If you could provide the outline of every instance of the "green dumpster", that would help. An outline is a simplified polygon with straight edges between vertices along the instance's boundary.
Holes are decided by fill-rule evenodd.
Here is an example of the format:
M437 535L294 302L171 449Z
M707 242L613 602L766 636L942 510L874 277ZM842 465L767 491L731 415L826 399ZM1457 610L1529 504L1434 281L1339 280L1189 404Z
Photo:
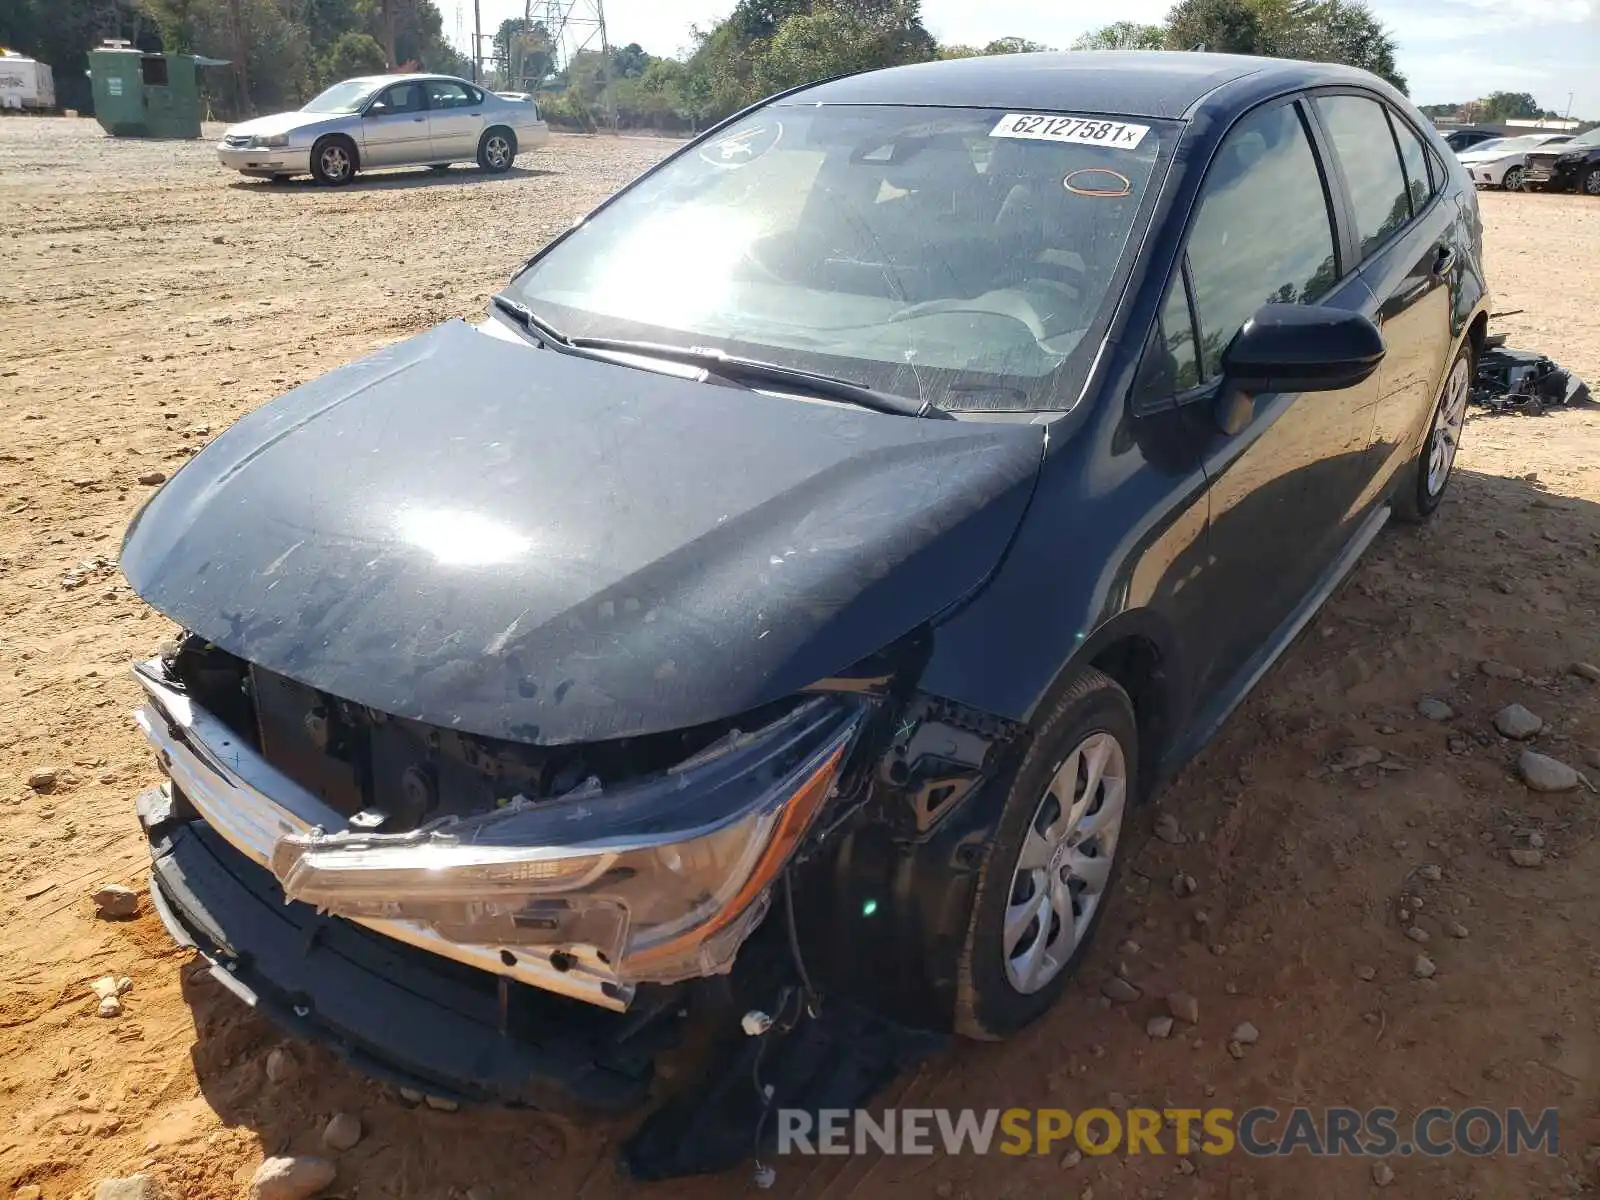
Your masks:
M198 75L201 66L223 65L227 61L186 54L144 53L125 43L108 43L88 52L90 76L96 119L112 136L167 138L198 138L201 134L201 101Z

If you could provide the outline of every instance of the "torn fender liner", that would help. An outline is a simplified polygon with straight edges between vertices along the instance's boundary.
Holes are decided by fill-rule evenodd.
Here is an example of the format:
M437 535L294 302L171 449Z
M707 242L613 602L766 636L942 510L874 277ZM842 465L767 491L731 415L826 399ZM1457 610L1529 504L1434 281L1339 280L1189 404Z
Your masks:
M201 822L169 821L148 829L153 862L150 895L164 922L177 942L195 947L214 964L214 973L232 991L291 1034L324 1044L363 1072L446 1098L528 1104L548 1109L626 1111L647 1100L653 1071L651 1058L616 1043L629 1018L516 984L520 1005L505 1030L496 978L285 901L274 880ZM141 799L141 815L166 807Z
M244 416L172 478L139 514L125 541L121 566L136 591L162 613L241 658L302 683L385 712L471 733L554 745L657 732L728 718L789 694L872 653L973 591L995 567L1026 506L1043 449L1042 427L998 422L915 420L685 380L512 344L453 321L309 383Z

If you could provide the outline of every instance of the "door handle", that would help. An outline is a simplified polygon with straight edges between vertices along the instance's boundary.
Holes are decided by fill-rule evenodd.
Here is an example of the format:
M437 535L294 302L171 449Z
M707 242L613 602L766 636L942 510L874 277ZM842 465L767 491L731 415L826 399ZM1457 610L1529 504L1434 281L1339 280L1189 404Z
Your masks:
M1435 278L1443 278L1449 275L1457 263L1457 250L1447 246L1440 246L1433 265L1432 273Z

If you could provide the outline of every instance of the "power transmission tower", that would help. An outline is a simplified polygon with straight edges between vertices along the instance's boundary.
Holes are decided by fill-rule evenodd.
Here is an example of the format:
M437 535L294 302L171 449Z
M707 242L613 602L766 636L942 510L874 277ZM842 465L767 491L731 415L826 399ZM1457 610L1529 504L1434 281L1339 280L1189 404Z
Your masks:
M601 100L604 124L615 129L615 114L611 86L611 49L608 38L603 0L526 0L526 12L530 20L544 25L550 40L553 71L568 71L579 54L586 51L600 55ZM533 81L529 90L535 90L539 81Z

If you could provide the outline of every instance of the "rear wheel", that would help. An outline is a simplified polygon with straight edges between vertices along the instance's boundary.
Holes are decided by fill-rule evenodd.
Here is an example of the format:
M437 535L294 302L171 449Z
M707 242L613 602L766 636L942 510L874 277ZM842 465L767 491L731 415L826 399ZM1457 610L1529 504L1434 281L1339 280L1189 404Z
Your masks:
M955 1028L968 1036L994 1040L1015 1033L1047 1011L1060 994L1096 934L1117 877L1118 850L1128 807L1136 793L1137 733L1132 707L1126 692L1105 674L1091 668L1078 677L1049 713L1012 780L1001 820L984 858L960 968Z
M319 183L329 186L341 186L350 182L355 176L357 169L357 158L354 145L348 138L334 135L319 140L313 147L311 158L312 173Z
M1509 191L1523 191L1525 174L1523 167L1512 167L1504 174L1502 186Z
M505 127L494 127L485 131L480 140L477 156L478 165L486 172L503 173L512 166L517 152L515 134Z
M1464 426L1474 367L1474 349L1469 338L1464 342L1451 367L1435 407L1428 434L1409 472L1411 478L1400 486L1393 500L1393 514L1397 520L1415 524L1428 519L1439 506L1450 480Z

